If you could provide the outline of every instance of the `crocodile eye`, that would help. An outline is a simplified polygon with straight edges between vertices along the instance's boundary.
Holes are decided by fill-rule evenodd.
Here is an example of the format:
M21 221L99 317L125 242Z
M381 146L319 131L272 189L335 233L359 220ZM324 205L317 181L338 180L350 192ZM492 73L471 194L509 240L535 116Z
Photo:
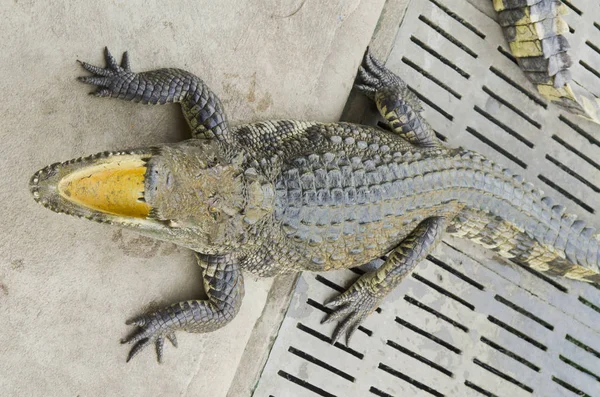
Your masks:
M210 215L212 216L213 220L217 221L218 216L218 212L219 212L218 208L217 208L213 206L209 206L208 210Z

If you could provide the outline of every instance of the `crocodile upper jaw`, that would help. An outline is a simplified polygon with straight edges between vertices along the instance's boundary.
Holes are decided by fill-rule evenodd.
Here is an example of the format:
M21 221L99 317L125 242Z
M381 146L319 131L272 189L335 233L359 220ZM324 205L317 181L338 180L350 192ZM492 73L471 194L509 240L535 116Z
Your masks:
M144 183L146 175L146 162L152 155L149 150L144 149L101 153L50 165L36 172L30 180L29 186L34 199L45 207L59 213L63 213L101 222L126 226L140 227L146 229L160 229L165 226L149 217L151 206L144 201Z

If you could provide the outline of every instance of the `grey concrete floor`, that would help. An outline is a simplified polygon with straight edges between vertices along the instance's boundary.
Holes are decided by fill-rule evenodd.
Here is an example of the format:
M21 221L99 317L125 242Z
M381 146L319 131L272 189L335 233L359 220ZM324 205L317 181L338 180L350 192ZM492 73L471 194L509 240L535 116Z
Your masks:
M110 149L123 149L185 139L189 134L176 106L151 107L87 96L90 89L74 80L82 71L74 60L79 59L102 65L102 48L106 45L116 54L129 49L134 71L173 66L187 69L200 75L221 97L233 124L268 118L336 120L343 109L357 67L377 22L384 0L356 0L329 2L311 0L181 1L97 1L93 2L16 0L0 2L1 31L0 94L0 310L0 395L154 396L193 395L225 396L249 336L264 306L271 281L246 277L247 291L241 313L228 327L210 335L179 334L179 350L167 345L164 364L158 365L151 347L126 365L127 348L117 342L132 330L123 321L155 305L161 306L185 299L200 298L200 273L189 251L128 232L50 212L32 201L27 186L30 175L47 164Z

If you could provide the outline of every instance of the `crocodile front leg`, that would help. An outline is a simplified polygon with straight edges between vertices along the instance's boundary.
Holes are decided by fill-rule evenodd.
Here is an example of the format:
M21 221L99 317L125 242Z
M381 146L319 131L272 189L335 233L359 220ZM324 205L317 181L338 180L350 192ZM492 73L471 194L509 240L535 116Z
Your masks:
M231 143L232 137L229 131L228 122L219 99L200 78L186 71L179 69L161 69L140 73L136 73L131 70L128 53L123 54L120 66L105 47L105 55L107 67L103 68L79 61L83 68L95 75L93 76L83 76L78 79L87 84L95 85L99 88L91 94L100 97L111 97L149 104L180 103L185 118L191 128L193 137L212 138Z
M391 291L413 270L415 266L431 252L440 240L447 224L445 217L431 217L420 223L390 254L382 266L375 271L364 274L346 291L325 304L336 308L324 318L322 323L337 320L341 320L332 337L332 343L338 340L342 334L346 334L346 344L348 345L351 337L363 320L376 309L387 294Z
M153 342L156 346L158 361L162 362L164 338L168 338L176 347L175 331L180 330L197 333L206 333L219 329L231 321L239 311L244 293L244 285L241 270L232 256L209 256L196 253L198 264L203 268L203 282L209 300L192 300L178 303L154 312L142 315L126 322L135 325L140 328L133 334L121 342L134 344L126 361L130 360L149 344Z

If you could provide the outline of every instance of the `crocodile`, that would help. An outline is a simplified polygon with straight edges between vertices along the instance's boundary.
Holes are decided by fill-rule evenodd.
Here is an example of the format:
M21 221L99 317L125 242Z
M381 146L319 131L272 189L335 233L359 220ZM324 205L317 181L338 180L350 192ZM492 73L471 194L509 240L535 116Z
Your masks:
M155 344L158 361L162 361L165 338L177 345L175 331L203 333L214 331L228 324L238 313L244 294L243 270L264 277L303 271L326 271L359 266L382 256L387 258L379 268L363 274L350 288L326 303L332 309L322 321L338 321L331 341L344 337L347 344L357 327L404 278L431 252L446 234L470 239L512 260L550 274L590 282L600 282L600 235L518 175L470 150L445 146L421 114L421 104L405 83L366 50L354 87L375 102L389 129L341 122L329 123L287 120L265 121L236 126L230 125L218 98L199 77L181 69L162 69L139 73L132 71L127 51L119 64L106 48L104 69L81 61L82 67L93 74L78 79L97 88L94 95L150 104L179 103L193 138L181 142L128 150L109 151L50 165L36 172L29 181L34 200L54 211L129 229L192 249L203 272L203 283L209 299L183 301L126 321L137 328L121 342L132 344L127 362L148 345Z
M525 74L543 96L550 101L568 111L596 123L600 123L600 100L583 86L574 81L569 70L573 62L568 52L570 45L565 35L571 29L563 18L568 12L567 6L559 0L493 0L493 5L498 14L498 21L509 44L510 51Z

